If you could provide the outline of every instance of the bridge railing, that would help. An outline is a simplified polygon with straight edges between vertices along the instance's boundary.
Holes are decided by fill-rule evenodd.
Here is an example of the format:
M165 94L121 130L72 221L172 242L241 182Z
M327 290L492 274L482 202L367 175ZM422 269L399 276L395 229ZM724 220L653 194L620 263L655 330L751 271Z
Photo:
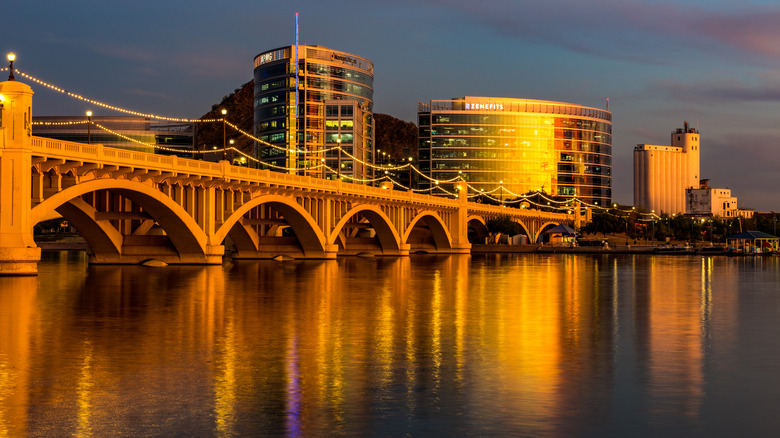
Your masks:
M455 208L458 204L457 200L406 191L388 190L372 186L271 171L230 165L225 161L216 163L207 161L183 158L171 155L163 155L108 147L98 144L88 144L38 137L32 137L33 154L70 161L78 161L100 163L104 165L112 165L186 174L237 181L285 186L302 189L315 190L347 195L366 196Z

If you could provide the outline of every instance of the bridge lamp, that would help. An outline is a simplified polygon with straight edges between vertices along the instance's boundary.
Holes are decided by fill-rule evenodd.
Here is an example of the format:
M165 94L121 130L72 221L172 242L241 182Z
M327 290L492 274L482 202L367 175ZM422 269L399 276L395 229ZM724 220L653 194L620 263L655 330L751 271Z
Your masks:
M412 163L413 159L412 157L408 157L409 165L409 189L412 190L412 170L413 172L412 166L413 168Z
M91 123L92 111L86 111L86 115L88 120L88 144L91 144Z
M9 75L8 79L9 81L13 81L15 80L14 75L13 63L15 60L15 54L11 52L12 53L8 53L7 58L10 63L9 70Z
M226 121L225 117L226 117L227 112L226 108L221 110L223 125L223 155L222 159L225 160L226 158Z
M337 179L342 179L340 178L341 162L341 135L340 132L336 141L337 143L337 155L338 159L337 168Z

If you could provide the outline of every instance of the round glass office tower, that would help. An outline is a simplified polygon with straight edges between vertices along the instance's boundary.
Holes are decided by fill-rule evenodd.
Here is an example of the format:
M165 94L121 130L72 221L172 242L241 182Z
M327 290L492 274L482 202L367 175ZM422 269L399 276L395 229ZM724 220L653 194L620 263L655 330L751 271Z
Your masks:
M294 45L261 53L254 60L255 97L254 104L255 136L277 147L260 144L258 156L263 162L273 165L272 169L287 168L289 172L329 178L334 178L337 173L358 180L370 177L371 168L362 163L373 163L374 135L373 113L373 64L365 58L320 46ZM322 152L339 144L345 152L339 157L337 151ZM327 166L335 172L316 167L324 157ZM353 155L356 159L350 158L346 153ZM335 171L340 164L340 171Z
M508 199L513 196L540 190L552 195L578 198L586 202L602 205L611 205L612 134L611 115L609 111L572 104L525 99L474 97L464 97L450 100L436 100L418 105L419 137L419 162L421 171L434 180L449 180L460 175L474 188L488 192L500 187L492 196Z

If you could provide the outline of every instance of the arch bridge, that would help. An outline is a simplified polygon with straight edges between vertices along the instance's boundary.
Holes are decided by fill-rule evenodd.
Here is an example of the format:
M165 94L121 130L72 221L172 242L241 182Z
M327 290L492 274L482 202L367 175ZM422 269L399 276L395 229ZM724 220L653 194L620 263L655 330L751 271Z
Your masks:
M573 215L500 207L469 202L465 196L451 199L402 191L235 166L223 161L217 163L36 137L31 135L32 90L25 84L9 80L0 84L0 275L36 274L40 251L33 240L33 226L42 220L62 215L86 239L90 263L122 264L139 263L152 259L168 263L193 264L221 264L226 247L234 258L271 258L279 256L326 259L359 254L402 256L417 252L440 253L466 253L470 251L469 233L480 237L486 232L485 223L493 216L510 215L533 242L547 226L565 223L576 227L584 220L577 207ZM465 194L464 182L458 188Z

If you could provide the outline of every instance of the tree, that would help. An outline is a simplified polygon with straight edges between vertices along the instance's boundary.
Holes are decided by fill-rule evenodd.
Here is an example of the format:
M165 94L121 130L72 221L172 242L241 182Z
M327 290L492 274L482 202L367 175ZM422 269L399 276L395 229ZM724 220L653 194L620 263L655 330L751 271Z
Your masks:
M485 222L489 233L489 242L497 242L501 235L512 236L520 233L520 225L513 221L511 217L507 215L500 216L494 217Z

